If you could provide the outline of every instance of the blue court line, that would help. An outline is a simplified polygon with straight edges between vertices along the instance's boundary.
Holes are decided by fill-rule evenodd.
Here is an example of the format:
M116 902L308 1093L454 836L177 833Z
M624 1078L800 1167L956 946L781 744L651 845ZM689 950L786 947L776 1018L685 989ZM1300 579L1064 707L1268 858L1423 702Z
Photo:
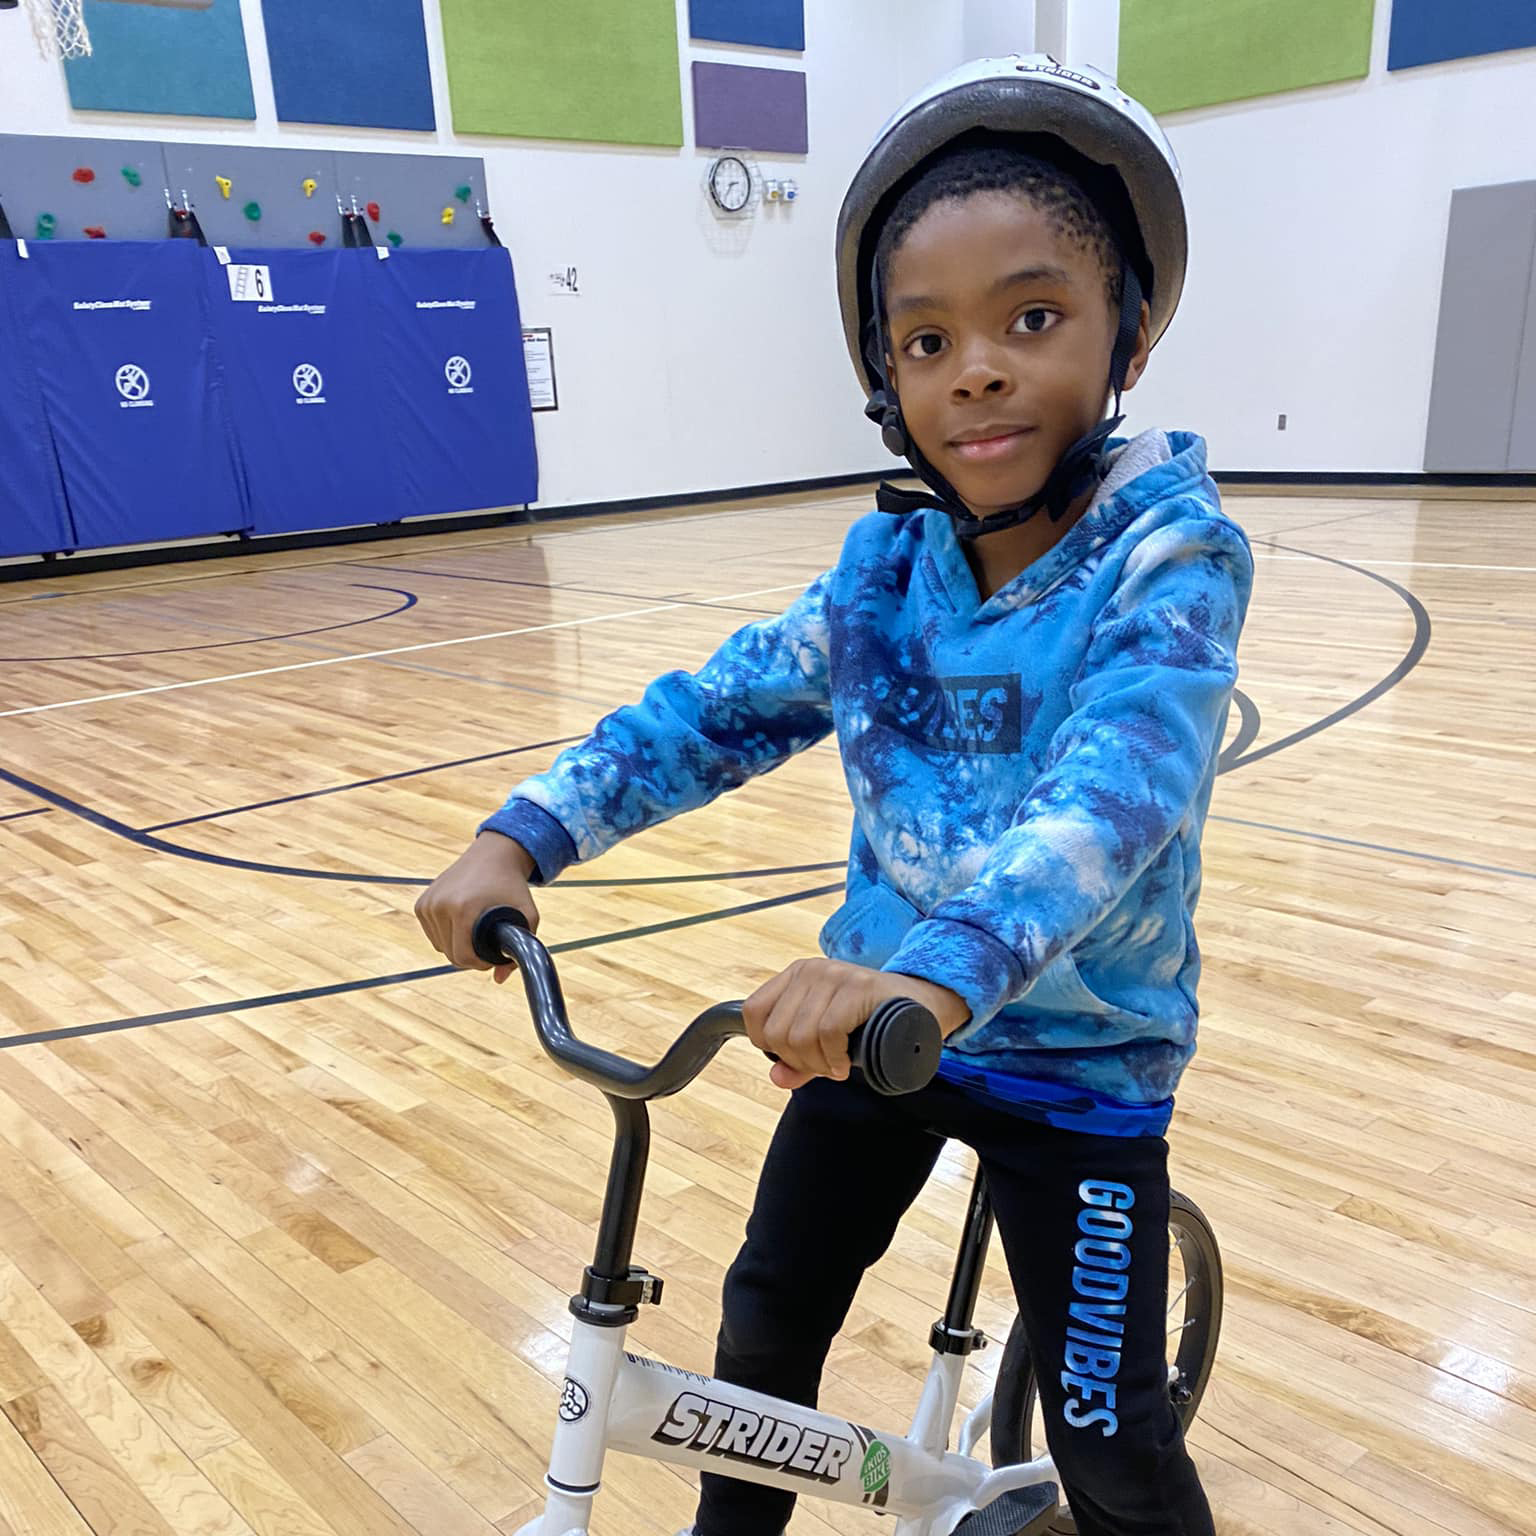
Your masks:
M6 1038L0 1037L0 1050L252 1010L411 983L456 973L457 968L447 964L411 971L226 1002ZM704 913L549 946L550 954L559 954L695 926L807 900L842 891L841 881L833 884Z
M1476 871L1536 881L1536 872L1480 863L1424 852L1258 821L1212 813L1207 819L1301 838Z

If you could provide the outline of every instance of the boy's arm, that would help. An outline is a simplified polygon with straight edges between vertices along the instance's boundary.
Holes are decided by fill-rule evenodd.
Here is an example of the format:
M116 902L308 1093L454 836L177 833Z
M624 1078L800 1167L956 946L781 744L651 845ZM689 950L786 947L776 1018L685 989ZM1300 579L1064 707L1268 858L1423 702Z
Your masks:
M1071 691L1072 711L1056 733L1043 771L972 884L943 902L911 930L883 969L933 981L964 998L977 1024L1026 991L1049 963L1079 942L1115 906L1188 815L1219 745L1219 731L1237 674L1236 647L1251 584L1252 561L1242 533L1223 519L1203 518L1172 523L1148 537L1128 559L1121 585L1096 622L1085 662Z
M820 740L833 728L828 676L827 573L781 615L739 629L695 674L674 670L654 680L640 700L605 717L585 741L564 751L548 770L516 785L504 807L481 826L516 840L533 856L537 882L549 882L571 861L591 859L630 834L704 804Z

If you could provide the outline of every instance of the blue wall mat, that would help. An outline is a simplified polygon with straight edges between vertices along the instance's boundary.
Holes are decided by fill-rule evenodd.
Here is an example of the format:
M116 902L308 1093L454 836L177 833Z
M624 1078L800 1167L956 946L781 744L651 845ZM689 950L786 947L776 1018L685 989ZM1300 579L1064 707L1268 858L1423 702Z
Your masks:
M341 249L316 253L249 248L229 250L231 264L261 264L269 268L268 300L233 297L241 286L211 250L203 252L212 333L224 363L224 378L255 534L267 534L395 520L411 512L397 494L399 480L387 445L376 434L385 399L375 342L371 294L378 259L372 252Z
M45 424L38 387L11 300L12 292L29 271L14 242L0 241L0 353L7 361L0 369L0 556L58 552L75 546L51 439Z
M1458 0L1452 5L1443 0L1395 0L1391 22L1388 68L1392 71L1431 63L1536 46L1536 4L1531 0Z
M94 48L92 56L65 64L71 104L77 109L245 119L255 119L255 110L239 0L214 0L209 8L195 10L157 4L125 4L118 0L84 0L84 12Z
M30 259L10 298L37 376L78 542L83 546L115 545L243 530L249 523L238 485L218 363L209 328L202 266L209 254L188 239L153 242L29 242Z
M378 441L393 450L399 491L412 516L510 507L534 501L538 494L536 447L522 344L518 301L509 251L500 248L477 251L399 251L384 261L356 252L372 271L376 302L373 341L384 360L385 409L378 423Z
M799 51L805 49L804 0L690 0L690 31L693 38Z
M422 0L261 0L279 119L285 121L382 127L428 131L436 127Z

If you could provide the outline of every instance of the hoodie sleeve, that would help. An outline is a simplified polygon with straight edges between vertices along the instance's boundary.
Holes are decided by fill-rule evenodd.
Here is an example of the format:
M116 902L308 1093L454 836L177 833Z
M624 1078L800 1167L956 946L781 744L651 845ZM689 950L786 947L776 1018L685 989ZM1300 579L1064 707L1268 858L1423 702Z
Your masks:
M909 932L883 969L934 981L965 999L975 1025L1023 996L1053 959L1076 945L1110 912L1195 810L1213 766L1237 673L1236 648L1252 581L1251 555L1238 527L1201 509L1202 515L1173 521L1150 534L1127 559L1120 584L1096 619L1084 662L1070 689L1071 711L1052 739L1045 765L973 883L938 905Z
M572 862L594 858L625 837L708 802L821 740L833 727L828 675L827 573L781 615L744 627L727 640L697 673L670 671L651 683L640 700L606 715L585 741L564 751L547 771L517 784L505 805L481 826L519 840L535 860L539 879L546 883Z

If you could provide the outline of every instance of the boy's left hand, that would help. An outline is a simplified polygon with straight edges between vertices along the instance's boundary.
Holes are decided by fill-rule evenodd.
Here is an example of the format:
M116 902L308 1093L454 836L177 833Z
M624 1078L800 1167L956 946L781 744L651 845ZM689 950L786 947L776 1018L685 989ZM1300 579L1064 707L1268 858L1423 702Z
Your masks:
M847 1039L885 1000L905 996L932 1010L946 1038L969 1020L969 1008L958 995L928 980L823 958L797 960L754 992L742 1005L748 1036L754 1045L779 1058L770 1072L771 1080L782 1089L796 1089L817 1075L846 1080L850 1070Z

